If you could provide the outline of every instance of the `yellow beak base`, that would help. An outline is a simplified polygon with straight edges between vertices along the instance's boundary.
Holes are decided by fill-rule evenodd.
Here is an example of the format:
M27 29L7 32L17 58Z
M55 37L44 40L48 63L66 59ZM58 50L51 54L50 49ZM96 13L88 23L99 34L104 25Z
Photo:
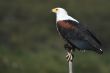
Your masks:
M55 13L57 12L55 7L53 10L52 8L52 12Z

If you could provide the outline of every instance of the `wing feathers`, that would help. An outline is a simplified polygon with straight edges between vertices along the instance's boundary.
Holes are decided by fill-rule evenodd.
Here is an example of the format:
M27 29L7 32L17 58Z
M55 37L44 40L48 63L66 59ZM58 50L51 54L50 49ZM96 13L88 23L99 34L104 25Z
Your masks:
M89 29L85 27L85 26L78 23L74 21L70 20L65 20L63 21L57 22L58 29L63 38L70 44L76 46L76 48L80 49L84 49L91 50L95 51L101 54L102 52L101 48L100 50L101 44L101 42L88 30Z

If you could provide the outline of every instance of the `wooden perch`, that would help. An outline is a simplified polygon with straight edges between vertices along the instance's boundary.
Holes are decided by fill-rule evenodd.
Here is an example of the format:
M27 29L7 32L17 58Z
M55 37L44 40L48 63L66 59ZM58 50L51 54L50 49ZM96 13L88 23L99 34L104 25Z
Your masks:
M72 64L73 66L73 61L69 61L69 73L73 73L73 69L72 66L73 68Z

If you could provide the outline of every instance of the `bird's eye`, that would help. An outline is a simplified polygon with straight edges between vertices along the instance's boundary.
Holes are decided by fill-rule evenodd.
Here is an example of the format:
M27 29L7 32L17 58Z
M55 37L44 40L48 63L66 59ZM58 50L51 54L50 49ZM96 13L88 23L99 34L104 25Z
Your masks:
M55 10L58 11L58 9Z

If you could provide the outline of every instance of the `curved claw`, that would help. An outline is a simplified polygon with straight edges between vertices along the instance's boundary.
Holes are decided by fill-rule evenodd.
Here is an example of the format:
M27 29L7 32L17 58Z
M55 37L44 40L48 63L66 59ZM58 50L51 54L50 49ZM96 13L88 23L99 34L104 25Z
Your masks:
M73 60L72 49L71 51L67 51L67 56L66 54L67 62L68 62Z

